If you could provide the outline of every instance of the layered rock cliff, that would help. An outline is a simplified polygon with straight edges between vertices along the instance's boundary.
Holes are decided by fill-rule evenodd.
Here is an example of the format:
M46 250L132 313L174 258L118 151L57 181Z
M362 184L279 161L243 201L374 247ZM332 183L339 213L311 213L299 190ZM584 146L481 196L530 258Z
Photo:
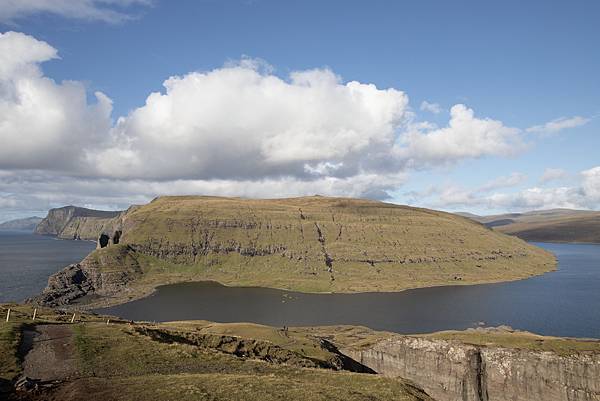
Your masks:
M128 285L142 275L142 269L134 254L127 246L112 246L110 252L94 252L79 263L73 264L54 274L48 280L48 284L42 293L28 301L54 307L67 305L83 301L90 297L111 297L118 294L122 297L126 297L129 291Z
M100 234L105 233L113 233L118 227L119 221L118 217L124 212L116 211L101 211L72 206L68 206L60 208L51 209L46 217L36 226L35 233L46 235L55 235L60 238L67 239L97 240Z
M72 238L99 238L98 260L115 260L110 247L116 244L125 246L117 250L140 262L139 275L143 280L132 279L127 286L134 286L141 282L152 285L188 280L214 280L229 285L248 285L279 288L309 292L399 291L408 288L453 284L468 284L520 279L555 269L555 258L549 253L515 238L499 234L467 219L446 213L359 199L313 197L267 200L189 196L185 197L161 197L146 205L132 208L112 218L89 216L79 219L74 215L64 216L70 209L56 211L41 228ZM99 265L95 269L117 271L118 263L109 266ZM100 293L102 282L93 284L94 292ZM50 285L46 291L62 291Z
M476 331L462 333L462 340L442 339L431 336L416 337L390 334L387 338L367 347L342 348L341 351L362 364L385 376L406 378L413 381L438 401L541 401L596 401L600 399L600 342L551 338L533 335L529 333L513 333L506 335L498 341L470 344L469 336L480 339Z

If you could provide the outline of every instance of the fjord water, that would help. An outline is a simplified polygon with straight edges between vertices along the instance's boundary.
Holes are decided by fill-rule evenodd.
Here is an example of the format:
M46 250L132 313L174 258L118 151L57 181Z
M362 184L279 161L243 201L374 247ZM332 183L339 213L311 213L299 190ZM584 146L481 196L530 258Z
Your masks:
M411 290L398 293L326 294L306 294L262 288L232 288L209 282L177 284L159 287L154 294L146 298L98 311L134 320L161 321L200 319L221 322L252 322L276 326L324 325L341 324L362 325L378 330L385 330L408 334L454 329L463 329L480 325L490 326L509 325L515 328L547 335L600 338L600 245L535 243L555 254L558 259L558 270L541 276L514 282L481 285L436 287Z
M87 241L75 241L61 240L47 236L35 235L30 232L8 231L0 231L0 302L16 301L20 302L27 298L40 293L47 283L49 276L72 263L79 262L95 248L95 243Z

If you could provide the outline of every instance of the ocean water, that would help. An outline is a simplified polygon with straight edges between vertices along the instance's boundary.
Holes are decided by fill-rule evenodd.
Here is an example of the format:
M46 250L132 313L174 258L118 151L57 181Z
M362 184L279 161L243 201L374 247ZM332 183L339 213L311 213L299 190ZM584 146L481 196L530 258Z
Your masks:
M62 240L47 236L35 235L29 232L9 231L0 231L0 302L19 301L40 293L47 283L48 277L71 263L79 262L95 248L95 243L88 241L78 241Z
M306 294L262 288L239 288L225 287L214 282L184 283L159 287L156 293L146 298L110 308L104 309L99 312L136 320L159 321L201 319L222 322L252 322L276 326L349 324L408 334L483 326L509 325L515 328L547 335L600 338L600 245L536 243L554 253L558 259L558 270L541 276L514 282L467 286L450 286L418 289L395 293L329 294Z

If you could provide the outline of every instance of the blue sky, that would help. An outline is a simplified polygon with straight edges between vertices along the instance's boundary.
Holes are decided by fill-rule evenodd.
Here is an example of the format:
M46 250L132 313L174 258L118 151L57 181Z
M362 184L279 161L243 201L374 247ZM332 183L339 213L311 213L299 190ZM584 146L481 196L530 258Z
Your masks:
M167 93L162 83L171 76L187 77L194 72L205 73L243 64L240 60L249 60L266 75L290 82L292 72L319 69L337 75L341 86L353 81L403 91L409 102L390 122L395 139L386 143L390 146L419 123L427 122L431 127L417 129L421 136L449 125L449 109L463 103L479 120L491 119L519 132L503 131L501 141L511 137L511 152L502 143L497 150L488 150L489 143L477 151L432 154L425 146L440 146L432 140L400 143L410 150L385 155L377 168L371 166L368 155L385 153L380 135L387 135L387 125L382 123L381 132L342 137L359 142L368 135L369 147L355 147L330 159L303 151L326 140L315 133L316 142L298 141L299 149L285 149L287 158L283 164L277 148L277 170L271 155L226 174L211 173L211 168L194 164L178 172L165 156L165 175L143 171L125 174L94 170L79 164L54 167L50 155L46 163L11 161L8 145L0 171L0 219L38 212L61 203L79 203L97 207L117 208L153 197L151 191L169 193L174 186L184 191L249 196L287 196L320 189L329 195L374 196L392 201L449 210L466 210L485 213L552 207L598 208L600 204L599 136L600 96L600 23L600 4L596 1L326 1L207 0L203 1L127 0L111 2L76 0L67 9L57 0L42 0L26 9L0 0L0 32L19 32L56 50L59 58L43 57L28 61L63 90L63 81L75 81L84 88L88 107L95 105L97 90L111 99L110 124L99 122L98 135L114 136L102 155L89 156L119 165L107 156L123 137L134 147L145 140L131 128L118 127L117 120L144 106L151 92ZM292 115L289 128L298 136L322 126L337 130L337 120L306 122ZM203 140L217 150L219 143L194 129L205 121L187 118L169 122L174 125L191 124L185 135L192 135L200 150ZM470 130L455 137L448 129L437 136L461 139L451 145L468 149ZM14 130L0 134L6 144L14 137L45 135L32 129L19 133ZM32 194L36 182L54 183L61 196L47 188ZM70 137L57 131L55 139L63 150ZM12 73L3 80L14 83L26 78ZM10 109L0 110L0 122L11 119ZM174 150L176 157L195 159L197 155ZM2 57L12 58L15 46L6 46ZM560 119L556 129L535 127ZM157 160L150 150L135 159ZM138 127L142 114L122 126ZM248 190L252 182L261 182L263 191ZM63 189L70 178L78 182L77 188ZM233 108L223 118L235 119L239 110ZM244 168L258 172L251 177L244 176ZM180 180L203 180L191 183L168 184ZM434 104L429 110L421 110L424 101ZM334 150L346 144L327 142ZM280 190L296 185L297 191ZM362 120L351 127L365 127ZM474 135L489 136L484 130Z

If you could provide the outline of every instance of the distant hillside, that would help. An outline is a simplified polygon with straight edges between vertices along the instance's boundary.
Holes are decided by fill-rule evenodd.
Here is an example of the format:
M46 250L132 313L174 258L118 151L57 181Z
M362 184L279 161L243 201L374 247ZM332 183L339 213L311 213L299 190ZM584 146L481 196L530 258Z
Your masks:
M515 213L487 216L479 216L473 215L469 217L491 228L504 233L517 236L527 241L600 243L600 212L583 210L559 209L535 211L523 213Z
M40 217L29 217L27 218L17 219L4 222L5 223L0 223L0 230L22 230L33 231L36 227L43 219Z
M181 196L177 197L161 197L146 205L133 208L105 223L100 247L79 264L71 266L51 279L43 299L47 303L62 303L87 294L113 296L127 293L128 297L138 296L161 284L193 280L215 280L227 285L272 287L309 292L342 292L397 291L409 288L453 284L468 284L520 279L555 269L555 259L550 253L517 239L497 233L467 219L447 213L359 199L312 197L266 200L255 200L232 198ZM83 238L84 234L76 230L68 234ZM69 291L64 285L76 281ZM88 280L83 283L77 281L81 276Z
M60 207L62 208L51 209L48 213L47 217L40 222L35 229L35 233L46 235L55 235L61 238L68 239L85 239L94 240L98 239L98 235L106 229L107 224L110 224L113 218L117 217L122 212L118 211L104 211L88 209L74 206Z

